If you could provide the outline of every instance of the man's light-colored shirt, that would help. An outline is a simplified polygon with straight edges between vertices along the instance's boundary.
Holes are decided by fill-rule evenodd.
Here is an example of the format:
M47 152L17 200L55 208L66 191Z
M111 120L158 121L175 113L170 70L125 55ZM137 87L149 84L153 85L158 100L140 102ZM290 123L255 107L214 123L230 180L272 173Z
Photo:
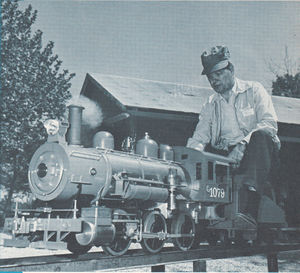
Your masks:
M227 101L221 94L218 94L220 101L221 122L220 141L224 145L224 149L226 150L231 146L233 146L240 142L244 137L244 135L239 126L236 115L235 106L235 99L237 94L236 89L236 81L234 85L234 86L230 92L228 102Z
M279 144L279 140L277 136L277 118L271 98L271 97L260 83L251 81L244 81L237 79L236 80L234 107L236 119L239 129L243 134L242 141L249 143L252 133L258 130L262 130L266 132ZM203 150L208 143L211 143L212 147L223 150L227 150L228 146L227 139L225 142L221 135L227 135L229 129L221 125L229 120L223 117L222 110L221 97L216 93L208 98L207 102L203 106L199 116L199 121L192 137L188 139L187 147L193 148L199 150ZM234 140L229 140L236 142L235 138Z

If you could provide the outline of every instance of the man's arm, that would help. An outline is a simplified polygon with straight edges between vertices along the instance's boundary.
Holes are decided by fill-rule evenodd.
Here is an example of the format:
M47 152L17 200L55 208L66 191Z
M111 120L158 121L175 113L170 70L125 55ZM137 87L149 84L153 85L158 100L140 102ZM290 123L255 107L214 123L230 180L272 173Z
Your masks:
M262 130L268 133L269 133L270 136L274 137L277 133L278 129L277 124L277 117L272 101L271 97L265 89L261 84L257 83L255 87L253 87L254 89L254 104L257 122L257 126L243 139L246 143L249 143L252 133L258 130Z
M250 141L250 139L253 133L258 130L262 130L268 133L273 138L277 133L278 128L277 125L277 116L270 96L265 89L261 84L257 83L257 84L254 88L254 108L257 120L258 121L256 127L248 134L244 138L241 142L237 144L237 145L229 155L229 157L236 161L238 164L242 160L246 146Z
M203 106L199 115L199 120L195 130L193 134L192 138L189 138L187 143L187 147L195 149L201 151L203 151L206 145L210 142L211 138L211 118L212 120L211 113L211 104L208 102L203 105Z

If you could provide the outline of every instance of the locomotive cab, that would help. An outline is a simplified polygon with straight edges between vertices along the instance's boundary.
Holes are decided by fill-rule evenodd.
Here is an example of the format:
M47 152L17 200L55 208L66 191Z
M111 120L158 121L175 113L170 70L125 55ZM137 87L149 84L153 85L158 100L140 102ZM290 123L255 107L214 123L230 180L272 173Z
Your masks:
M175 157L175 162L180 162L187 171L190 177L192 182L190 194L190 199L194 201L200 201L204 203L220 203L225 204L231 202L231 198L232 178L230 164L232 161L225 157L206 152L200 152L190 148L182 147L174 147Z

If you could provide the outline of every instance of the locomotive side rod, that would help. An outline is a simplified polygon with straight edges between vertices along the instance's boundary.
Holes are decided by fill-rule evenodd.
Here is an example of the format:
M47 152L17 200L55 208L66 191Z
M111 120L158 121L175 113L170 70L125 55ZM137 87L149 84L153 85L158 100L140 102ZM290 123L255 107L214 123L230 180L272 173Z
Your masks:
M265 254L268 258L269 272L273 272L277 263L277 253L287 251L300 250L300 244L286 244L284 245L274 245L254 247L244 248L234 248L226 249L223 247L213 247L203 246L199 249L186 251L186 252L174 250L174 248L165 248L161 253L150 255L145 253L139 249L129 250L126 255L118 257L107 256L102 252L94 252L78 256L68 254L64 255L31 257L24 258L0 259L0 271L74 271L87 271L117 269L128 269L132 267L152 266L154 271L158 265L162 270L166 264L185 262L194 262L194 265L199 267L201 259L204 262L209 259L221 259L256 255L261 254ZM203 263L201 268L204 268Z
M143 232L142 235L143 238L148 239L158 238L162 239L171 238L180 238L193 237L196 235L192 234L170 234L162 232L156 233L151 233Z

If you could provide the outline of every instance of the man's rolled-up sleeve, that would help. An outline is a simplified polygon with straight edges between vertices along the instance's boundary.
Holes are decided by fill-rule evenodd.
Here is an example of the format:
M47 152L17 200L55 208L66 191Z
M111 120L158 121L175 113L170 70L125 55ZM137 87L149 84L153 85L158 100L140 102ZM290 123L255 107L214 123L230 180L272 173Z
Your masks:
M187 146L187 147L202 151L203 151L206 145L210 142L211 138L211 125L212 121L211 112L211 106L209 103L205 103L203 106L199 115L199 120L192 137L188 139Z

